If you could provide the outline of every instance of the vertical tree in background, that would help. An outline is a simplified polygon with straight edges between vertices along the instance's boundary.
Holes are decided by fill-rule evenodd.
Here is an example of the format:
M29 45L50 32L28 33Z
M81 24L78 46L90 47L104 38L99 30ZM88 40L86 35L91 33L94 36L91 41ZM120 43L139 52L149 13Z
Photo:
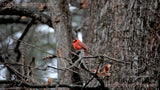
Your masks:
M57 48L56 46L57 52L56 50L58 58L57 59L58 64L58 68L65 68L69 67L70 64L68 63L72 63L72 53L71 53L73 50L72 42L74 35L72 31L71 19L71 15L69 10L68 1L66 0L52 0L48 1L50 2L52 6L51 6L50 10L54 28L55 30L55 34L56 42ZM72 72L67 70L63 71L58 71L58 77L59 83L64 84L68 84L75 83L74 80L73 75L72 77ZM67 88L64 88L64 90L67 90Z

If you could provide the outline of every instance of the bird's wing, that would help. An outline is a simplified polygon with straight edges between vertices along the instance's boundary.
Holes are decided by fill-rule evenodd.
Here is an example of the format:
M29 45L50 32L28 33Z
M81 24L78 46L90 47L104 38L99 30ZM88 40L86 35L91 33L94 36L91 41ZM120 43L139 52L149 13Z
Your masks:
M85 50L87 50L87 48L85 44L81 42L76 43L83 48Z

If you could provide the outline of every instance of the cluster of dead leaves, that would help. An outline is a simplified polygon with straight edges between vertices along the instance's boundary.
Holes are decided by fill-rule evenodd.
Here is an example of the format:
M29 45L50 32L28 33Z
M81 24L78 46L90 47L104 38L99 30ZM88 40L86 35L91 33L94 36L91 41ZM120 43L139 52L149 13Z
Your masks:
M82 9L86 9L88 5L88 0L81 0L81 3L80 4Z
M112 64L106 64L102 69L101 66L98 70L98 71L94 69L95 70L92 70L93 73L97 73L98 76L103 78L107 76L111 76L111 73L109 73L111 65Z
M48 76L48 81L44 84L47 85L51 85L53 81L53 79L49 77ZM46 90L46 88L43 89Z

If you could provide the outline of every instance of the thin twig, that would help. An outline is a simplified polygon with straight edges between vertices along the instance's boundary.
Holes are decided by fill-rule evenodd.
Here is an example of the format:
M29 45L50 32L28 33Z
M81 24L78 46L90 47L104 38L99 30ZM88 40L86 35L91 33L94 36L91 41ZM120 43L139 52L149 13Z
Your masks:
M0 9L1 15L16 15L29 17L33 19L37 20L44 24L46 24L51 27L53 27L52 24L52 22L51 17L46 14L44 14L41 12L36 12L32 10L19 6L12 4L14 3L8 5L7 3L8 7L4 7L3 5L2 9L0 6Z
M84 66L82 62L81 67L81 68L87 72L95 78L97 79L97 80L100 84L100 88L103 90L105 86L103 80L99 78L101 77L97 76L97 74L93 73L90 71L85 67Z
M85 84L84 88L95 78L93 77ZM95 74L97 75L98 71L100 67L101 63L100 62L98 66Z
M102 56L110 60L115 61L120 63L131 64L131 62L128 62L116 59L106 55L99 55Z
M21 58L21 53L19 49L19 47L21 43L21 42L25 36L28 32L30 28L34 22L36 20L32 19L28 24L21 36L18 40L15 48L14 47L14 52L17 53L17 61L15 62L19 62L20 56Z
M86 88L86 86L95 78L93 77L85 84L84 88Z
M52 53L48 53L50 52L45 51L42 49L34 45L33 45L21 40L19 40L13 37L10 37L11 36L5 33L0 30L0 34L1 33L6 36L11 38L14 40L19 41L21 41L21 44L27 45L36 49L45 53L52 55Z

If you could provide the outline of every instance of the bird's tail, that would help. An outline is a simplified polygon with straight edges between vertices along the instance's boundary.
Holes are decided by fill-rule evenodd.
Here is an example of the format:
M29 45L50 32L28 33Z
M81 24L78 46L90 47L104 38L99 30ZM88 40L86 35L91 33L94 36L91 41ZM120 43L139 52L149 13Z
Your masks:
M88 56L87 50L86 52L85 50L85 55ZM88 58L87 58L88 60L90 59Z

